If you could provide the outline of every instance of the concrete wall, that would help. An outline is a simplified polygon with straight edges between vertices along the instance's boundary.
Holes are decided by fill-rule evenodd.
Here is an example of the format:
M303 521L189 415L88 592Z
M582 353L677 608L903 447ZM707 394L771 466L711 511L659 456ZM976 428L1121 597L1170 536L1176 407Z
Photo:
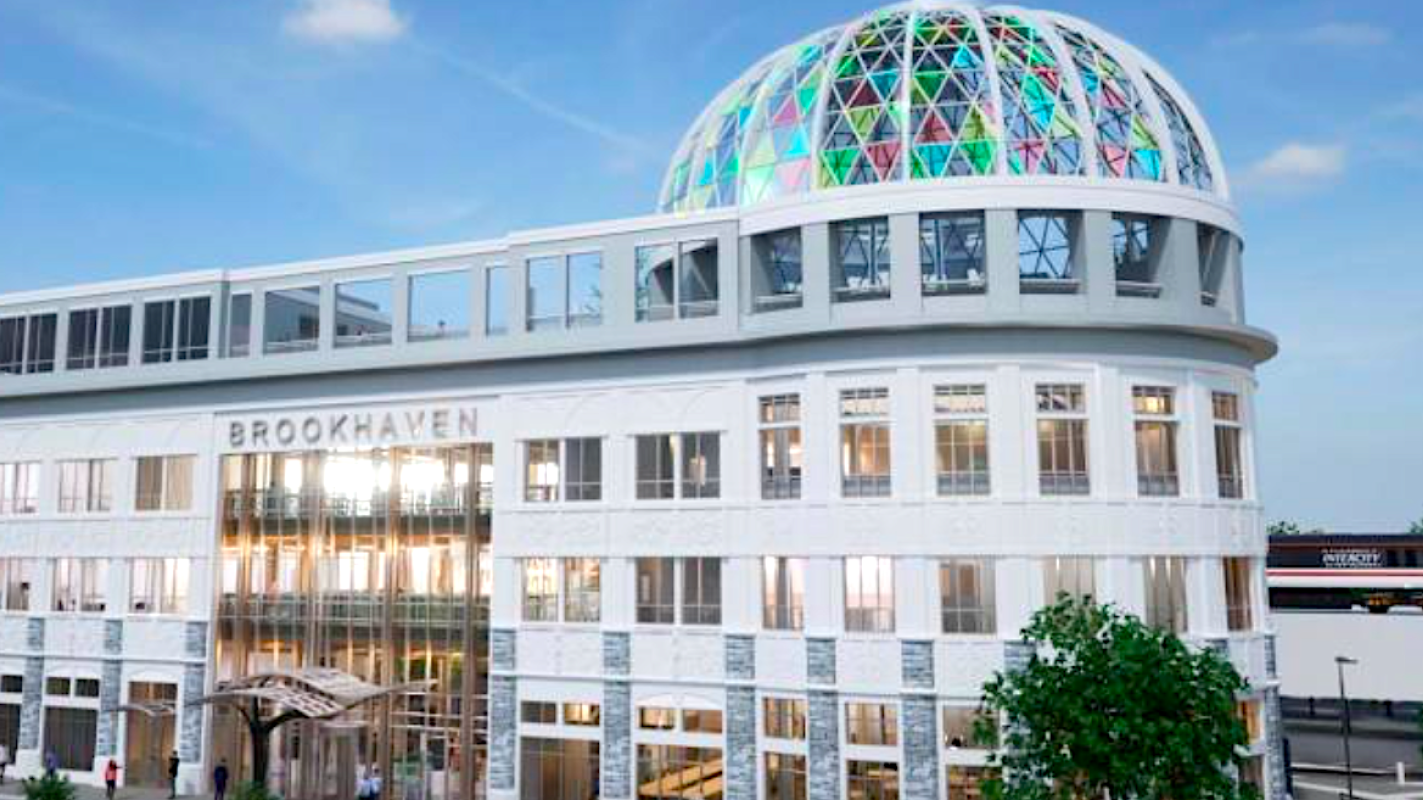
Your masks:
M1350 698L1423 702L1423 673L1418 666L1423 650L1423 614L1397 611L1386 614L1370 614L1366 612L1290 612L1276 610L1271 616L1276 633L1281 695L1288 697L1338 697L1338 677L1334 658L1344 654L1359 661L1357 665L1346 667L1348 693Z

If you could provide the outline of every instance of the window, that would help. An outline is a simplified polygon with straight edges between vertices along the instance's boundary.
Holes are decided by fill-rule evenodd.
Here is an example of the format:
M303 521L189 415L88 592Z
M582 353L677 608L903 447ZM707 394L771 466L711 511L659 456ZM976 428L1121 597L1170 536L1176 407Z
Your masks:
M264 353L279 354L315 350L318 346L320 335L320 313L321 289L318 285L265 292Z
M227 356L232 359L249 356L251 345L251 333L252 295L249 293L233 294L229 300L229 313L227 327L228 334L227 345Z
M0 464L0 515L34 514L38 512L39 489L41 466L40 462L13 462Z
M530 724L543 724L552 725L557 724L557 716L558 708L557 703L541 701L522 701L520 705L520 718L523 723Z
M799 630L803 629L804 585L805 559L769 556L763 559L763 626L769 630Z
M695 433L639 435L635 440L636 468L636 495L638 499L719 498L720 476L719 434L715 432Z
M900 797L898 775L898 764L891 762L878 762L855 760L847 760L846 764L847 778L846 782L847 800L896 800Z
M156 456L137 458L135 511L186 511L192 508L195 456Z
M1043 563L1044 577L1044 599L1047 604L1054 604L1065 597L1080 602L1085 602L1095 597L1095 564L1093 559L1085 557L1053 557L1045 559Z
M43 313L0 320L0 374L29 374L54 372L56 356L57 313Z
M101 613L106 609L107 561L96 559L61 558L54 562L53 612L68 612Z
M845 706L846 724L846 740L850 745L898 746L898 731L897 708L894 704L878 703L847 702Z
M68 324L69 334L66 365L69 370L75 370L127 366L129 358L132 306L123 305L94 309L76 310L69 312Z
M0 677L0 693L7 694L23 694L24 679L23 675L17 674L7 674Z
M601 606L601 562L595 558L564 558L563 563L563 586L564 596L563 605L564 621L571 623L594 623L599 621Z
M1160 287L1156 282L1155 248L1157 232L1161 224L1159 218L1141 215L1114 213L1111 220L1113 252L1116 281L1116 293L1120 296L1135 296L1154 297L1159 295Z
M800 397L797 393L761 397L759 401L759 423L761 485L762 499L769 500L798 499L801 495L803 460L800 423L801 413Z
M690 733L719 734L723 732L723 714L720 710L697 709L683 709L682 714L682 731Z
M598 326L602 323L603 303L602 278L603 269L602 254L594 252L569 255L567 263L568 279L568 309L567 324L569 328Z
M990 477L988 453L988 416L986 386L979 384L961 384L936 387L934 400L935 418L935 444L938 493L942 496L987 494L990 490Z
M801 307L803 287L803 263L801 233L799 227L757 235L752 240L752 251L760 268L753 283L755 292L754 307L755 312L762 312Z
M993 562L981 559L947 559L939 563L942 632L949 634L990 634L996 632L994 576Z
M169 614L178 615L186 613L190 569L189 560L185 558L134 559L131 567L130 612L136 614Z
M44 752L53 754L59 769L88 771L93 770L97 730L97 711L93 709L48 706L44 707Z
M1072 233L1074 219L1068 212L1030 211L1018 214L1018 258L1021 292L1074 292L1078 283Z
M596 727L600 725L600 705L595 703L563 703L562 708L563 723L567 725Z
M675 624L676 607L675 602L675 558L636 558L636 622L647 624Z
M509 331L510 269L504 265L492 265L485 270L485 335L490 337L506 335Z
M525 443L525 499L529 502L553 502L562 498L568 501L593 501L601 498L601 440L596 438L572 438L563 440L552 439L534 440Z
M677 798L717 800L723 796L725 779L723 756L721 748L702 748L671 745L657 745L637 744L637 786L634 796L649 798Z
M556 622L558 618L558 586L556 574L556 560L549 558L532 558L523 560L523 620L533 622Z
M1241 761L1239 767L1239 779L1242 784L1253 787L1258 797L1267 797L1265 790L1265 780L1264 755L1245 756Z
M807 705L805 700L788 698L777 698L769 697L763 699L763 725L764 735L768 738L803 740L807 738Z
M992 717L975 706L945 706L942 711L944 746L950 749L991 749L997 746L996 726L987 726L993 732L986 737L980 735L980 722L991 721Z
M410 275L408 287L408 341L417 342L446 339L466 338L470 331L471 278L468 269Z
M597 438L585 437L564 440L565 482L565 498L570 501L593 501L601 499L601 440Z
M1236 702L1236 715L1244 726L1248 745L1253 745L1261 740L1263 736L1263 723L1261 717L1261 704L1259 700L1242 700Z
M888 219L884 217L840 222L835 225L838 273L833 296L837 302L887 298L890 294L891 254Z
M551 502L559 499L560 470L559 440L533 440L525 443L526 478L525 483L525 500L531 502Z
M1224 499L1239 499L1244 497L1241 432L1238 396L1232 393L1212 392L1212 402L1218 496Z
M520 800L588 800L600 797L600 745L598 741L528 737L520 737Z
M689 625L721 625L721 561L717 558L696 557L682 559L682 623Z
M0 560L0 588L4 591L3 608L7 611L33 611L31 604L31 594L37 578L40 562L26 559L7 558Z
M1136 416L1135 432L1138 490L1141 496L1179 496L1179 469L1177 459L1174 390L1168 387L1138 387L1132 389L1134 412Z
M984 216L982 212L924 215L920 217L920 242L921 288L924 295L946 294L984 291L986 286L986 273L984 263Z
M982 800L984 794L982 786L985 781L996 772L990 768L976 766L948 765L946 769L946 800Z
M207 358L211 317L211 299L205 296L191 298L147 302L144 307L143 348L142 363L166 363L175 361L202 360Z
M888 390L883 388L844 390L840 392L842 494L846 497L875 497L890 496L891 490L889 399Z
M394 318L393 288L391 279L382 278L341 283L335 286L335 347L351 347L391 344Z
M766 800L806 800L808 795L807 760L805 756L769 752L764 754L765 764L765 788Z
M1246 631L1253 629L1252 574L1250 559L1242 557L1228 557L1223 559L1228 631Z
M69 697L72 693L72 678L52 676L46 678L44 695L48 696Z
M887 557L859 556L844 559L845 583L845 630L852 632L891 633L895 630L893 566L893 560Z
M1145 586L1145 621L1151 626L1177 634L1185 634L1187 627L1186 564L1184 558L1156 556L1146 558L1143 563Z
M1090 493L1090 482L1087 447L1087 421L1084 389L1081 384L1039 384L1036 389L1040 492L1045 495L1084 495Z
M565 328L566 310L567 297L565 263L562 255L530 259L526 262L527 278L527 330L534 331Z
M712 316L717 313L719 296L718 243L715 238L670 244L639 246L635 252L635 290L636 318L639 322Z
M107 512L112 509L112 491L117 461L111 459L60 461L60 480L58 509L60 513Z
M1232 244L1230 235L1221 229L1201 223L1197 223L1197 235L1199 270L1202 305L1215 306L1218 300L1221 286Z
M638 728L645 730L675 730L677 717L676 710L672 708L648 706L638 707Z

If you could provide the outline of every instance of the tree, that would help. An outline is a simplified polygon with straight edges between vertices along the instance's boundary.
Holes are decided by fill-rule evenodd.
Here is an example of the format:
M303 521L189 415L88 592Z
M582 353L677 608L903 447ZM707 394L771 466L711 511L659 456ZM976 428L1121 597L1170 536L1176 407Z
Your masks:
M1411 523L1406 532L1411 535L1423 535L1423 518L1419 518L1419 519Z
M984 711L975 735L989 742L999 719L1004 721L1000 747L991 758L995 773L983 785L989 800L1109 800L1131 798L1170 798L1174 800L1254 800L1259 792L1237 780L1231 766L1239 766L1248 737L1243 723L1236 713L1237 696L1249 686L1226 659L1210 648L1191 649L1174 635L1150 627L1111 606L1063 598L1036 613L1023 635L1034 651L1026 666L995 675L985 686Z
M1267 527L1267 534L1270 536L1294 536L1301 535L1302 532L1298 524L1287 520L1280 520L1270 523Z

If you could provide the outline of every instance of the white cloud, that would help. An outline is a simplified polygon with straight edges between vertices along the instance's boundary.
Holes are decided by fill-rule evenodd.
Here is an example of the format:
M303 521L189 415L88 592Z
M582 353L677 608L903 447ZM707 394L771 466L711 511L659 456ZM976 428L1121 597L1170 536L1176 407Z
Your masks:
M1310 145L1291 141L1281 146L1247 169L1246 175L1250 182L1265 185L1316 183L1336 178L1344 172L1346 158L1344 148L1340 145Z
M283 30L289 35L319 44L338 45L387 42L399 38L407 29L407 22L394 12L388 0L299 0L299 7L288 13L283 21Z
M1348 48L1381 46L1388 43L1392 37L1391 31L1382 27L1366 23L1342 22L1331 22L1314 26L1301 32L1299 37L1304 43Z

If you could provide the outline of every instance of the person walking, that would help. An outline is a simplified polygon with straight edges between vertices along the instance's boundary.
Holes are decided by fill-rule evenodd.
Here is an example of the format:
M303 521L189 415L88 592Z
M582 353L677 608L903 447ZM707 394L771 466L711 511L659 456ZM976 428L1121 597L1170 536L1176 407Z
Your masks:
M115 760L111 758L105 767L103 774L105 784L106 800L114 800L116 792L119 770L119 766Z
M180 760L176 750L171 753L168 762L168 775L170 783L170 789L169 800L176 798L176 785L179 772Z
M57 755L52 749L46 752L44 759L44 769L46 777L52 778L57 775L58 765Z
M226 791L229 775L226 759L224 757L213 770L212 778L214 789L214 800L225 800Z

